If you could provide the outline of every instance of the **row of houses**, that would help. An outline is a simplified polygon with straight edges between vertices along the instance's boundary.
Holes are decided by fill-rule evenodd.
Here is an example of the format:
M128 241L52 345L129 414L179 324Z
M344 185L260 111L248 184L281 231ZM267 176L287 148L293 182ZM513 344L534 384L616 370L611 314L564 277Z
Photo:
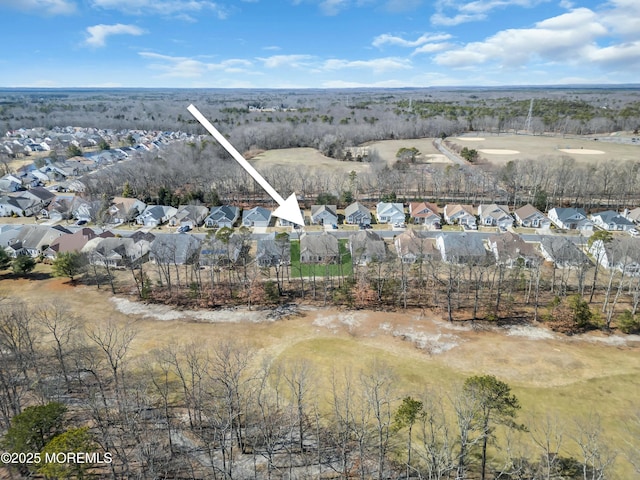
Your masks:
M10 156L29 155L40 152L63 151L72 145L77 147L90 149L99 145L104 142L114 145L132 142L139 149L148 151L165 146L172 142L189 140L193 139L193 135L185 132L177 131L116 130L112 129L101 129L89 127L68 127L40 128L24 128L7 131L4 136L0 138L0 152Z
M171 264L198 264L202 266L223 265L247 259L254 242L245 234L236 231L227 239L209 238L203 241L191 234L152 234L140 230L127 237L116 236L108 230L100 231L89 228L81 228L74 232L60 226L30 225L21 226L1 225L0 230L0 246L11 256L25 255L55 259L58 254L66 252L83 252L92 264L117 268L122 268L149 261ZM417 262L440 261L455 264L489 265L495 263L511 268L517 266L530 267L546 260L561 268L589 266L592 262L581 248L564 236L548 235L543 237L540 243L525 242L519 235L511 232L497 233L483 240L482 236L465 232L447 232L433 237L422 231L410 229L396 236L390 244L372 230L361 230L349 236L347 243L353 264L362 265L389 260L395 256L403 263L412 264ZM640 238L616 237L611 242L595 241L587 252L603 267L618 270L628 275L640 275ZM300 262L312 264L331 264L343 261L338 238L329 232L303 233L299 236ZM289 235L273 233L259 237L255 244L255 260L262 267L289 264L291 260Z

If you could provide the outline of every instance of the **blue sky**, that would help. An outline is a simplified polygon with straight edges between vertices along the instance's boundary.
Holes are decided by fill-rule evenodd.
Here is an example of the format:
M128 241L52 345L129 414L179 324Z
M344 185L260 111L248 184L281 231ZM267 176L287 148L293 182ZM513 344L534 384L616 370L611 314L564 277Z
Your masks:
M0 56L0 87L144 87L303 88L531 85L623 83L640 83L640 0L472 0L216 0L0 0L3 52Z

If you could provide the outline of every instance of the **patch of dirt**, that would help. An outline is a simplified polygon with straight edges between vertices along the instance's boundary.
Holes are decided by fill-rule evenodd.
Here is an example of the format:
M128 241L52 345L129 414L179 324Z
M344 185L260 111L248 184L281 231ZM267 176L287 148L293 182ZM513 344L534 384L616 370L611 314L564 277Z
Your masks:
M487 154L504 155L508 155L519 154L520 152L516 150L504 149L480 149L479 152Z
M196 321L210 323L261 323L275 320L265 312L256 310L238 309L200 310L178 310L166 305L154 304L147 304L118 297L112 297L110 300L114 303L117 311L126 315L139 315L143 318L150 318L161 321L183 320L184 321Z
M600 150L586 149L572 149L566 148L568 149L559 149L559 151L566 153L575 154L596 155L606 154L605 153L605 152Z

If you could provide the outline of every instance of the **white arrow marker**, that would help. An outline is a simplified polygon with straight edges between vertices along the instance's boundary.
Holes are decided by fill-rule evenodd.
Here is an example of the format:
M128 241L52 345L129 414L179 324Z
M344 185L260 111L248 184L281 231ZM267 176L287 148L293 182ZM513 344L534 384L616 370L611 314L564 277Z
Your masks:
M192 103L187 109L205 128L227 151L252 177L280 206L273 212L273 215L304 227L304 221L295 193L291 194L285 201L276 191L230 143L202 114Z

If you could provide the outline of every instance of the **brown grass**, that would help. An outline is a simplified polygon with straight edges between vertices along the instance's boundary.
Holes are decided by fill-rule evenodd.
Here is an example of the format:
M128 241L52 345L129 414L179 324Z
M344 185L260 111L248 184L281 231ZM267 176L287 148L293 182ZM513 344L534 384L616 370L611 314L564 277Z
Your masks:
M577 137L518 135L505 134L501 135L482 135L481 139L469 139L461 140L453 137L448 140L461 148L465 147L480 150L514 150L521 153L510 155L506 155L498 153L481 153L481 157L494 165L501 166L514 159L538 159L544 157L556 158L569 157L580 163L591 163L596 162L636 160L640 151L640 145L595 141L593 136ZM578 153L581 149L586 151L595 150L603 150L604 154L590 155ZM559 149L570 149L576 153L563 152Z
M513 329L494 327L477 330L470 323L449 324L433 312L422 310L388 312L350 311L333 308L303 307L303 315L273 322L266 320L267 311L249 312L242 309L214 311L208 322L189 319L162 321L118 311L108 287L74 286L64 279L17 279L0 276L0 295L21 299L31 305L44 305L57 300L64 301L91 326L110 319L120 322L133 322L138 332L131 351L135 357L141 357L153 349L169 343L212 342L226 338L244 340L257 350L256 363L265 357L285 359L304 358L313 361L318 378L328 382L332 370L348 367L356 371L374 359L384 360L399 374L403 392L418 394L426 387L435 386L445 391L473 374L492 374L509 383L522 403L522 422L529 415L556 412L571 428L574 417L587 417L597 411L601 417L608 437L618 446L629 437L625 428L626 418L639 408L640 380L640 340L636 337L610 337L598 332L568 337L552 333L543 328ZM618 474L623 478L631 478L629 467L619 458ZM39 264L36 275L46 275L48 267ZM265 318L263 323L255 323L256 318ZM128 274L121 271L123 283ZM252 321L242 322L243 315Z

